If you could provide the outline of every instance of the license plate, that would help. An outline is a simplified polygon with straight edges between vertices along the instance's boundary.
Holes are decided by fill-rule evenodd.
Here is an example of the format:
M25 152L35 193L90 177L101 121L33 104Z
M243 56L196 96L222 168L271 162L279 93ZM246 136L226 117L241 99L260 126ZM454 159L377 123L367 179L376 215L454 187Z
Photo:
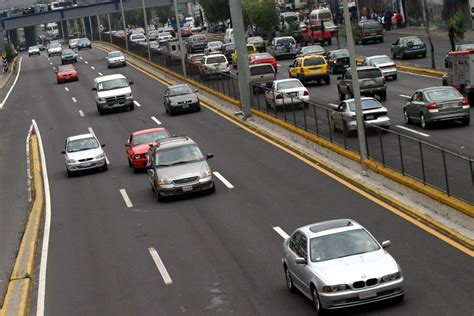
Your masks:
M455 103L447 103L449 104L445 104L444 103L443 108L452 108L457 106L457 104Z
M294 97L298 96L298 93L297 92L294 92L287 94L292 97Z
M377 294L375 290L369 290L371 291L367 291L359 293L359 299L366 299L374 297L378 296L377 295Z
M374 115L367 115L366 118L366 120L373 120L374 119Z
M187 108L190 106L188 104L184 104L183 103L182 108Z
M185 192L192 191L193 187L194 186L185 186L182 188L183 192Z

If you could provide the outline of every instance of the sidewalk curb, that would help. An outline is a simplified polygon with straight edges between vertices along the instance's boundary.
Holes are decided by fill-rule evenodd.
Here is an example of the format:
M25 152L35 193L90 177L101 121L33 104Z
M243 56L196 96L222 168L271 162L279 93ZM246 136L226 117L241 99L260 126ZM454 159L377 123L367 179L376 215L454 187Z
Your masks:
M0 316L21 315L26 315L28 310L29 296L30 289L32 282L32 275L34 274L35 264L36 247L41 226L43 210L44 210L44 191L41 170L40 156L37 137L33 130L30 140L30 147L32 164L31 164L33 179L34 199L24 234L21 241L19 250L16 258L14 267L7 290L2 310L0 312Z
M13 67L10 67L8 71L7 76L4 81L0 86L0 91L8 84L12 76L15 71L17 63L17 61L18 57L15 57L12 63Z

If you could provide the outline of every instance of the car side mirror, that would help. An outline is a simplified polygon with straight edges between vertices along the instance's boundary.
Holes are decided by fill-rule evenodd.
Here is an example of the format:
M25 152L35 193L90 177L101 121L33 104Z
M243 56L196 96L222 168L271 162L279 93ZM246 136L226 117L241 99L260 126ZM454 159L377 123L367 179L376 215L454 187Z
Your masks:
M214 155L212 154L207 154L206 159L210 159L214 157Z
M384 248L384 249L389 247L391 244L390 240L389 240L382 242L382 248Z
M130 147L130 143L125 143L124 147L125 146L126 147Z
M93 87L92 90L93 91L97 91L97 88Z
M298 264L307 264L307 260L305 258L301 257L296 257L295 259L295 263Z
M66 154L66 151L61 151L62 154Z
M78 70L78 68L76 67L73 68L76 70Z
M101 144L101 147L105 147L107 145L105 144Z
M135 82L131 81L130 80L129 85L133 85L134 83Z

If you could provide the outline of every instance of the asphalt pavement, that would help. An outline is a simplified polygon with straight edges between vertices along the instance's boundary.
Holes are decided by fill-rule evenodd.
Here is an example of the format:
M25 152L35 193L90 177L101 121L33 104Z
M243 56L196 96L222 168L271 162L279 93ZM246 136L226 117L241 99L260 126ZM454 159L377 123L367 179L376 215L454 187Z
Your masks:
M35 119L42 133L51 191L52 219L46 280L45 315L174 315L187 313L193 315L314 315L312 303L300 294L292 295L287 292L281 262L282 237L273 230L277 226L289 234L298 227L309 223L338 218L352 218L364 225L380 241L390 239L393 245L388 249L402 267L406 281L406 299L402 304L384 303L350 310L354 314L413 315L417 314L444 315L448 314L467 315L472 313L474 286L469 277L474 274L472 258L289 154L236 126L205 108L201 112L170 117L166 115L162 102L165 86L130 66L111 70L107 69L103 52L97 49L79 51L79 82L57 85L52 68L60 63L59 57L48 58L44 56L25 58L21 76L7 104L18 109L9 113L10 121ZM212 153L216 156L208 163L231 184L232 188L216 178L217 193L177 198L161 203L156 202L145 174L134 174L128 166L123 144L132 131L158 126L156 120L173 133L187 135L194 139L205 153ZM108 172L86 174L68 179L61 153L67 136L88 132L89 127L104 144L110 164ZM91 89L95 76L121 72L136 83L132 87L137 104L135 110L100 116L97 112ZM123 188L133 205L128 208L120 192ZM24 151L24 140L11 145ZM170 277L164 279L163 265ZM314 87L320 94L324 87Z

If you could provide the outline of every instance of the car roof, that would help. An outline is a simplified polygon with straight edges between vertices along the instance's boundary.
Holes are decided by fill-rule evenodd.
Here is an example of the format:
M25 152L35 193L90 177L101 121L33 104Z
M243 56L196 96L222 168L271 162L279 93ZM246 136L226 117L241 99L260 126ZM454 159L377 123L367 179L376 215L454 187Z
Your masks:
M426 92L435 90L444 89L451 89L458 90L451 86L434 86L432 87L428 87L417 90L418 91Z
M151 128L138 131L136 131L131 134L134 136L141 135L149 133L165 131L167 131L166 128L160 127L156 128Z
M223 54L219 53L217 54L205 55L204 58L207 59L208 57L223 56L221 57L228 58Z
M281 83L285 82L300 81L299 79L293 78L287 78L289 79L284 79L274 80L274 83L278 84Z
M345 231L360 229L364 229L364 227L355 221L351 219L338 219L334 220L326 221L323 222L315 223L301 227L300 229L307 234L310 238L328 235L340 232Z
M368 100L374 100L380 103L378 100L373 97L361 97L361 101ZM356 100L353 98L349 99L347 99L341 102L341 103L344 102L353 102Z
M66 137L68 142L71 141L82 139L91 138L96 138L93 134L89 133L85 133L87 134L83 134Z
M156 149L166 148L170 148L179 146L196 144L192 139L186 136L175 136L166 138L157 141L157 145L153 146Z
M406 36L404 37L400 37L400 40L405 39L403 40L410 39L418 39L422 40L417 36Z
M357 70L360 71L368 70L377 69L377 70L380 68L373 66L357 66ZM348 68L345 70L350 72L350 70L352 69Z
M377 58L385 57L389 58L389 56L385 55L373 55L375 56L370 56L366 57L366 59L370 59Z
M171 89L182 87L185 86L189 87L189 85L187 84L180 84L176 85L170 86L168 87L169 91Z
M120 74L111 74L113 75L108 75L95 78L94 80L97 84L98 83L110 80L117 79L126 79L126 77L124 75Z

